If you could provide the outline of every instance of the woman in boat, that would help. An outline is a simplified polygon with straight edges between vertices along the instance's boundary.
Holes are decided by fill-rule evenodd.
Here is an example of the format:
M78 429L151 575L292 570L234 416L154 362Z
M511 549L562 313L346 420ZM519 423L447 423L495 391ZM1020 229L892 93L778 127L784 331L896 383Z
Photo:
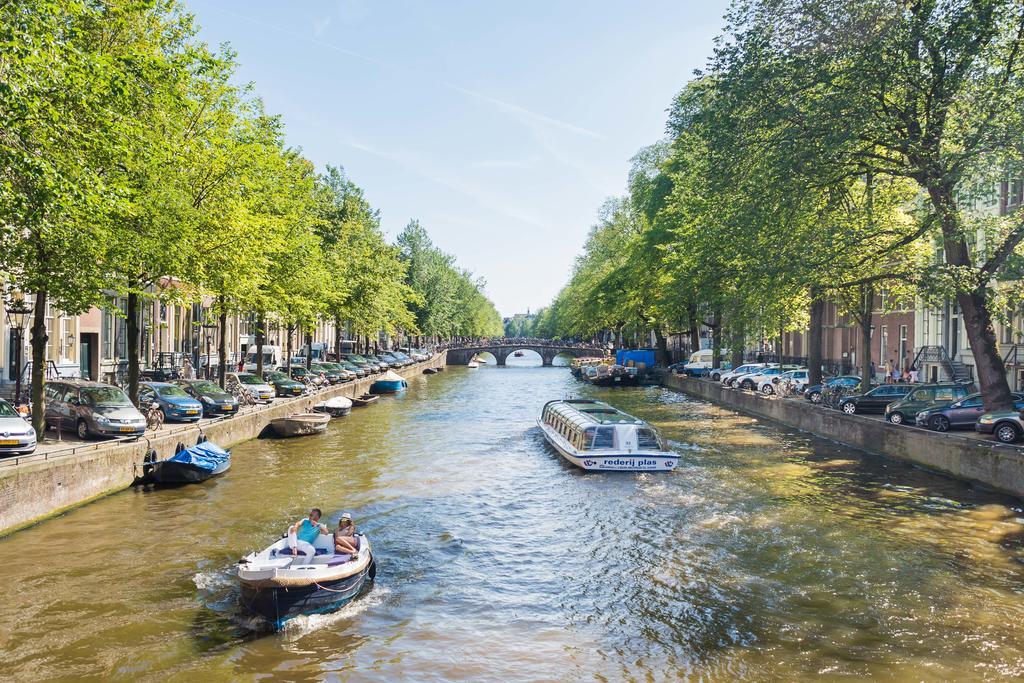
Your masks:
M355 526L349 513L344 513L339 521L339 526L334 535L335 549L335 554L347 554L356 555L358 551L357 543L354 537L355 533Z

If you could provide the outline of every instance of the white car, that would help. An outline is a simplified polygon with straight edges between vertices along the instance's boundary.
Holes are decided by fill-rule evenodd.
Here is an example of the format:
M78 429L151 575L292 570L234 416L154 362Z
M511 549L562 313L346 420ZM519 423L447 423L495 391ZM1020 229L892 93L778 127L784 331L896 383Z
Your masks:
M254 402L270 403L276 395L276 389L254 374L245 372L238 372L236 373L226 373L226 379L235 378Z
M757 390L765 395L771 395L776 393L776 385L781 382L790 381L798 392L802 391L807 385L809 372L806 368L799 368L785 371L777 375L767 376L757 382Z
M742 365L732 370L721 375L720 382L726 386L732 386L734 379L756 372L767 366L763 363L751 363Z
M734 380L734 385L742 389L753 390L759 387L760 383L764 380L770 381L772 377L777 377L787 370L777 365L772 364L767 367L761 369L753 373L741 376Z

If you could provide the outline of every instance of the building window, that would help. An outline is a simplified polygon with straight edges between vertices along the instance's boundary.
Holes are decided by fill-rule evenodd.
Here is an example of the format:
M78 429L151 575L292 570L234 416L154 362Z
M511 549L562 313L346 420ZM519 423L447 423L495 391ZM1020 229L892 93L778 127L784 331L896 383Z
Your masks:
M928 309L924 309L923 311L922 324L923 322L922 329L923 339L924 345L928 345L930 341L928 337L930 332L930 325L931 311Z
M888 359L888 353L887 349L888 339L888 325L882 325L881 327L879 351L879 359L881 363L885 363Z
M1001 344L1013 344L1013 338L1014 326L1015 320L1013 311L1008 309L1006 312L1006 317L1005 322L1002 327L1001 338Z

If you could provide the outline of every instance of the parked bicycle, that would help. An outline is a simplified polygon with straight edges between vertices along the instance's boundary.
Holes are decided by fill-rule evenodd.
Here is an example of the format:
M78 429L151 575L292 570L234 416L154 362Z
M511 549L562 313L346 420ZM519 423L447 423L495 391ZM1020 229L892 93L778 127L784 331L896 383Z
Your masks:
M255 404L255 400L246 388L240 383L236 377L231 376L227 378L225 386L226 391L230 393L238 400L240 405L250 406Z
M147 427L147 431L157 431L164 425L164 414L157 403L151 401L149 402L144 402L140 404L140 410L146 418Z

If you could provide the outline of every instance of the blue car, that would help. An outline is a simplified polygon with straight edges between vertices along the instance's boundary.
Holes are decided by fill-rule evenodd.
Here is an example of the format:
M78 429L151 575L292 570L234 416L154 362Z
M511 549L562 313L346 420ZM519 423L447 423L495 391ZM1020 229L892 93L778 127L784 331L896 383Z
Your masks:
M163 414L166 421L190 422L197 421L203 417L203 408L202 403L192 397L179 386L175 384L159 382L148 382L140 384L139 395L140 403L152 402L156 404Z

